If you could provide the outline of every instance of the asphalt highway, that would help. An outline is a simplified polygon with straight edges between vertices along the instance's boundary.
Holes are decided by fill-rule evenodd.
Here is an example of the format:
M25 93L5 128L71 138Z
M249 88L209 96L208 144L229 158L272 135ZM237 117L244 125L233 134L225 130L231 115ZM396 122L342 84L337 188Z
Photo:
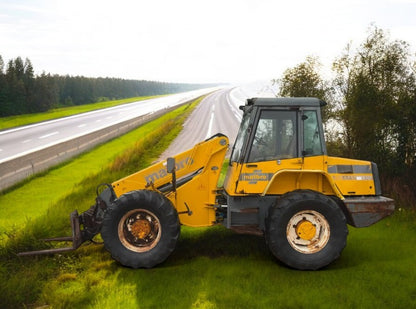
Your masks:
M176 94L155 99L145 100L109 108L44 122L36 124L3 131L0 132L0 163L6 162L13 159L45 148L53 145L61 143L115 124L166 108L177 105L204 94L211 92L216 89L202 89L194 91Z
M184 129L178 137L160 158L165 158L192 148L196 144L218 133L228 135L231 146L235 139L241 120L242 112L238 107L245 104L245 100L250 97L261 96L271 96L272 94L265 92L263 88L242 86L218 89L204 89L167 96L155 99L141 101L58 119L21 127L0 132L0 163L8 161L72 139L76 138L112 125L185 102L211 92L198 106L184 124Z

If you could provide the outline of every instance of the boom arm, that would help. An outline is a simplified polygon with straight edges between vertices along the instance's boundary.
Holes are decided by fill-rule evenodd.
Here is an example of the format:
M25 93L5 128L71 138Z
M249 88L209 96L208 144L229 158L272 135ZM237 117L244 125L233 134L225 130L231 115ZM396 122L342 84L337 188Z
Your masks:
M177 209L181 223L190 226L207 226L212 225L215 220L215 211L214 207L217 188L217 184L220 174L223 161L229 144L228 139L225 135L218 134L196 145L192 148L184 152L174 156L175 161L176 187L175 191L172 182L172 177L167 170L167 160L160 162L117 181L112 184L114 191L118 197L125 193L135 190L140 190L144 189L160 191L166 195Z
M217 193L217 184L225 154L228 148L228 138L224 135L218 134L196 145L191 149L175 156L176 163L175 172L177 179L175 185L171 184L172 177L167 170L167 161L162 161L115 182L97 196L96 204L86 211L79 215L77 211L71 213L72 236L46 239L46 241L72 241L71 247L22 252L17 255L21 256L60 253L77 249L82 243L91 239L100 232L106 210L110 203L125 193L132 191L145 189L158 191L166 195L171 201L178 213L181 223L190 226L208 226L214 224L215 218L215 201Z

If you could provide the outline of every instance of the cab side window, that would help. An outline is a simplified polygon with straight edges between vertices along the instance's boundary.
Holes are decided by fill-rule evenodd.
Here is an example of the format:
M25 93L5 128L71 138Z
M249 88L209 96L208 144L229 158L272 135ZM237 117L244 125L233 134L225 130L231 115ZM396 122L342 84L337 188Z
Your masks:
M323 155L323 150L320 131L319 130L320 126L319 125L317 116L316 111L305 111L302 117L304 130L304 138L303 142L304 146L304 155L306 156Z
M248 162L255 162L293 158L297 156L297 134L296 111L288 111L264 110L261 113L257 126L250 150Z

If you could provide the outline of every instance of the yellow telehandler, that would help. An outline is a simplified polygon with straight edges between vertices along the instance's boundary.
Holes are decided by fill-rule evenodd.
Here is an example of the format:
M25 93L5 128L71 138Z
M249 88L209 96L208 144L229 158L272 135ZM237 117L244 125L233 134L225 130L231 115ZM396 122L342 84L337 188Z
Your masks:
M72 247L19 253L19 255L46 254L73 250L100 233L105 247L120 264L134 268L150 268L166 260L174 249L180 234L180 225L199 227L221 224L240 233L263 235L270 250L277 259L292 268L303 270L313 270L322 268L338 258L345 246L348 232L347 224L356 227L366 227L393 213L394 200L381 196L381 191L377 165L371 162L327 156L320 110L326 103L318 98L255 98L247 100L246 105L239 108L244 112L239 131L231 152L229 164L223 187L218 187L218 180L229 143L227 136L218 134L196 145L191 149L110 184L104 184L102 189L97 188L96 204L80 215L75 210L71 215L73 237L51 239L73 241Z

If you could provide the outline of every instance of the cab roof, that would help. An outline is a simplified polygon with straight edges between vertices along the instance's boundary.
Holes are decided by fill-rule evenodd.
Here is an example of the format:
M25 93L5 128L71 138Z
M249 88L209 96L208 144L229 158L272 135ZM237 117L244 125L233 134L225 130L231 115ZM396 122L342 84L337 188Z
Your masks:
M322 107L327 105L327 103L321 99L310 97L284 97L280 98L255 98L247 99L246 105L251 106L251 105L260 106L271 106L294 107Z

